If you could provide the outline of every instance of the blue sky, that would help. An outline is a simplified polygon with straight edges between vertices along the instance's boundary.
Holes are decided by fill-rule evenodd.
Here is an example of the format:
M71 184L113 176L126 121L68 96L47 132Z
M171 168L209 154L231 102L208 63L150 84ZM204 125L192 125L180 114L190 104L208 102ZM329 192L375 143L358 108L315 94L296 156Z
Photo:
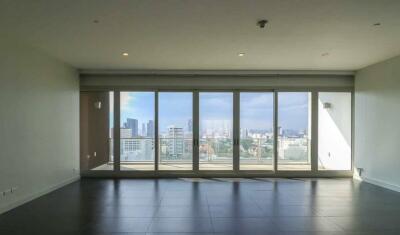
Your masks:
M278 125L282 127L283 129L304 130L308 128L309 104L309 93L291 92L282 92L278 94L278 99L279 103L278 108Z
M272 93L245 92L241 94L241 128L256 129L270 129L272 126L273 114L273 97ZM192 94L189 92L159 92L159 127L161 132L165 131L168 125L175 125L183 127L187 130L187 121L192 118ZM279 93L279 125L286 129L303 130L307 128L308 116L308 93L287 92ZM202 92L200 95L200 128L205 129L208 122L214 122L208 120L230 120L232 123L233 101L233 95L229 92ZM154 120L154 92L121 92L121 125L125 122L127 118L134 118L139 120L139 130L142 126L142 123L146 123L150 120Z
M259 93L248 92L244 93L241 93L240 98L240 124L241 128L246 129L272 129L273 125L273 93Z
M155 106L154 93L152 92L121 92L120 95L121 100L120 105L121 113L120 117L121 127L127 118L131 118L139 120L139 130L143 124L141 123L146 123L150 120L154 120L154 104Z
M186 92L179 93L167 92L159 92L159 126L160 132L166 131L166 130L169 125L173 125L185 128L184 130L187 131L188 124L188 120L192 119L192 93Z
M199 125L200 133L204 132L208 129L221 130L225 130L229 127L232 132L233 104L233 94L230 92L203 92L199 94L199 109L200 121Z

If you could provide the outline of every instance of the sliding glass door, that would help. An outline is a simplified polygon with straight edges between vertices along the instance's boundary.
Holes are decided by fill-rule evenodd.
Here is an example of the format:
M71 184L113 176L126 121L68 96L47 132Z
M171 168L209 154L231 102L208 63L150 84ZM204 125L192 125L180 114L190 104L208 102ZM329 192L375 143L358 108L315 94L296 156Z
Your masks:
M155 92L120 92L120 167L121 171L128 170L145 171L154 170L155 166L154 162L155 158L154 142L155 132L154 120L155 116Z
M329 171L351 171L352 163L352 95L351 91L237 91L155 91L144 91L85 92L81 94L81 126L86 128L81 131L81 168L87 171L113 171L173 172L201 174L209 174L213 172L241 174L274 172L284 174L288 171L325 173Z
M200 92L199 95L199 170L233 170L233 92Z
M274 92L240 92L240 143L239 147L240 159L240 170L274 170L273 160L274 158Z
M311 92L278 92L278 138L278 170L305 171L311 170Z
M193 114L193 92L159 92L158 97L158 125L159 133L158 138L159 148L158 169L161 170L177 171L182 170L193 170Z

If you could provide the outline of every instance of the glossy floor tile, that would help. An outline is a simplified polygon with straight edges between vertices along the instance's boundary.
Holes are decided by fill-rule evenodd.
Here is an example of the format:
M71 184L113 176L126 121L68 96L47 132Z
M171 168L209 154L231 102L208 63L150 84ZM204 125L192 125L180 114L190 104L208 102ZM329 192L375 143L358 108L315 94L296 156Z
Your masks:
M340 234L347 235L400 234L400 193L350 179L272 179L264 178L232 179L217 178L213 179L83 179L37 199L4 214L0 215L0 235L15 234L55 234L138 235L163 234L194 235L257 234L292 235L336 235Z

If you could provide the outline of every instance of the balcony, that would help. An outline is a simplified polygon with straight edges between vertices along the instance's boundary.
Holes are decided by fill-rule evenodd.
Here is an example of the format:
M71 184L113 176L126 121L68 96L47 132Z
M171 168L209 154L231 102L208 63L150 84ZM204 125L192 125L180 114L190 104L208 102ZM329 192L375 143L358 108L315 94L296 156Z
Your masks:
M121 163L120 168L124 171L153 171L155 159L154 154L154 138L141 137L135 138L121 138ZM159 140L159 170L173 171L192 170L193 142L192 138L177 138L161 137ZM200 170L233 170L233 141L229 138L201 138L199 141L199 166ZM240 170L273 170L273 139L261 138L242 138L240 142ZM308 141L301 139L294 139L288 140L280 138L278 139L279 169L290 170L309 170L311 165L308 155ZM94 169L95 170L113 170L113 139L109 139L110 149L110 160L109 162Z

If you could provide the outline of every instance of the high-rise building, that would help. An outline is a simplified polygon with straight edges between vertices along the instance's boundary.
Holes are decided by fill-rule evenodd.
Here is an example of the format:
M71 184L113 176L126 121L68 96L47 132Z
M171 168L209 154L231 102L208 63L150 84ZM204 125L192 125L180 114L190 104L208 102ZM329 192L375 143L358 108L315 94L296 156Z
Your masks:
M125 124L125 128L127 128L131 129L132 137L137 137L138 135L138 121L137 119L127 118L127 120Z
M182 127L169 126L168 129L168 154L170 158L179 158L183 156L184 150L184 131Z
M194 120L190 119L188 121L188 131L189 133L193 132L193 121Z
M243 138L248 138L249 136L249 130L246 128L243 129L242 127L240 130L240 137Z
M147 124L147 137L154 137L154 122L153 120L149 120Z
M144 136L148 135L147 134L146 131L146 127L145 123L142 123L141 135Z
M120 137L121 139L132 138L132 130L129 128L120 128Z

